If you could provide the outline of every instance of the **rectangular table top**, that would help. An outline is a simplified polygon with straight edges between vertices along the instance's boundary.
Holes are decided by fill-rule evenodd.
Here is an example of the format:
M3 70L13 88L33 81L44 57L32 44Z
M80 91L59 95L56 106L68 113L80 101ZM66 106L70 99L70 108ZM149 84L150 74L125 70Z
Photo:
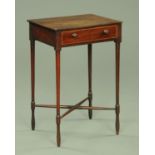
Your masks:
M53 31L66 30L72 29L87 28L91 27L102 26L112 24L121 23L121 21L116 20L100 16L92 14L85 14L83 15L68 16L62 17L46 18L38 19L34 19L28 20L28 22L44 27L50 29L55 30Z

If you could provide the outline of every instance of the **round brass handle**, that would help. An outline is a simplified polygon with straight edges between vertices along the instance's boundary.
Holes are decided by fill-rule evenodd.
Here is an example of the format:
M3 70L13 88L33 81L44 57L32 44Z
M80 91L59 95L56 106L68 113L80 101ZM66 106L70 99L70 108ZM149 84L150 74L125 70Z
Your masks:
M105 35L109 34L109 30L105 29L104 31L103 29L103 34Z
M75 38L79 35L76 33L72 33L72 37Z

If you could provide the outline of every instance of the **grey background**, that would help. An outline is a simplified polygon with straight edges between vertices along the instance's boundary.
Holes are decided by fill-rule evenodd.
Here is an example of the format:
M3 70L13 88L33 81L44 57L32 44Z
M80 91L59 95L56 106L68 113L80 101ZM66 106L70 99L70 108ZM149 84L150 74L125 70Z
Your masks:
M70 155L95 155L107 154L124 155L138 155L138 0L96 0L92 1L74 0L16 0L16 155L35 155L50 154L59 155L63 154ZM61 124L62 140L62 145L60 149L56 147L55 109L36 109L36 130L32 132L30 126L31 113L30 108L30 56L28 30L28 26L27 19L81 14L92 13L116 19L123 21L123 32L121 47L120 99L121 111L121 128L119 136L115 136L115 127L114 129L115 113L112 111L93 111L93 120L88 120L88 111L75 111L64 118ZM88 84L87 79L87 45L81 46L63 48L61 54L61 100L63 104L73 104L86 97ZM93 44L93 105L110 106L115 106L115 85L114 42L101 43ZM36 103L55 103L55 53L53 48L42 43L36 42Z

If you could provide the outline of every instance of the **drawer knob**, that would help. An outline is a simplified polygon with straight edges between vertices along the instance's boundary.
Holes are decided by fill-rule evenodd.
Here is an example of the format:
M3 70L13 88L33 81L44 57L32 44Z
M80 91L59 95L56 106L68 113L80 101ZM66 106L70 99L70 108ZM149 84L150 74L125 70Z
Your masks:
M109 30L105 29L104 31L103 29L103 34L105 35L109 34Z
M75 38L79 35L77 33L73 33L72 36L74 38Z

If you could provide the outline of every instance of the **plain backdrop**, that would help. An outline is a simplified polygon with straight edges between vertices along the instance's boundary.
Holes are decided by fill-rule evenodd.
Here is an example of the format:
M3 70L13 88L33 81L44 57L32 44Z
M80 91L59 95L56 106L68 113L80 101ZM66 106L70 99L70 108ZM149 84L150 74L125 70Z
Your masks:
M138 155L138 0L97 0L93 1L73 0L48 0L44 1L40 0L16 0L16 87L16 155L55 154L71 154L84 155L88 154L93 155L109 154L124 155ZM62 142L61 148L56 147L55 109L36 109L36 130L31 132L30 123L31 118L30 103L30 64L29 29L27 19L73 15L91 13L116 19L123 21L122 32L121 55L120 80L121 129L119 136L115 136L115 130L114 126L115 120L115 113L112 111L93 111L93 120L88 120L88 111L76 111L65 117L61 124ZM88 84L87 77L87 45L73 47L63 48L61 54L61 100L63 104L74 104L82 99L86 97ZM112 108L115 104L115 54L113 41L112 42L102 43L93 44L93 105L108 106ZM51 103L55 104L55 53L53 48L40 42L36 42L36 103Z

